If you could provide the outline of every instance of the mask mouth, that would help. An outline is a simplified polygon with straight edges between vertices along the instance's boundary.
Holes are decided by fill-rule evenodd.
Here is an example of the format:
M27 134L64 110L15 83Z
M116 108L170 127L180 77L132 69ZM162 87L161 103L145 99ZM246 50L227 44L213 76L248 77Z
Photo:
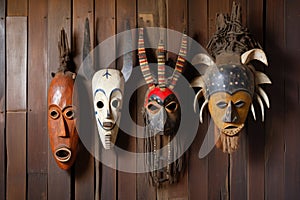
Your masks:
M230 125L226 127L224 129L223 128L221 132L229 136L233 136L237 134L241 131L244 126L244 124L242 124L237 126L231 125Z
M62 147L60 148L55 151L55 157L58 161L63 162L68 162L70 160L71 156L71 150L65 147Z
M114 123L110 122L103 122L103 127L107 129L111 129L114 125Z

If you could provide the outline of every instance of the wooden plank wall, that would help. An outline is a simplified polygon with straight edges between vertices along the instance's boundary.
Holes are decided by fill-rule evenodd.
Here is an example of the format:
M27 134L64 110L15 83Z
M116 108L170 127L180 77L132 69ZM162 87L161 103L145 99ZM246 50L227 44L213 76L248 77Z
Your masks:
M208 128L210 118L207 112L203 114L205 123L199 125L196 137L187 152L188 161L183 175L177 184L157 189L149 184L147 174L127 173L110 168L98 162L82 144L75 164L69 171L60 170L54 160L49 145L47 130L47 92L52 73L58 69L58 39L61 28L66 30L77 69L82 61L82 53L84 22L87 17L90 21L91 43L96 46L109 37L126 30L125 24L128 19L131 28L154 26L161 26L181 32L185 30L188 35L205 47L215 30L215 17L217 12L229 13L233 0L134 0L87 0L0 0L0 199L131 199L289 199L300 199L300 154L298 149L300 136L297 124L300 119L299 63L300 59L300 28L299 23L300 3L293 0L235 0L242 5L242 21L266 51L269 63L268 67L259 67L272 79L272 84L264 87L271 101L271 108L266 110L264 123L261 122L261 116L257 113L257 122L249 115L246 127L242 134L239 150L232 155L228 155L215 148L205 158L199 159L198 153ZM142 89L137 91L132 99L133 111L133 119L140 125L143 121L141 111L145 91ZM122 133L121 147L132 152L141 152L143 148L143 141ZM159 5L165 5L165 21L159 20ZM120 67L118 61L109 67ZM123 161L128 158L119 155L118 159ZM132 127L133 134L137 131L137 127ZM141 19L150 16L151 21ZM170 58L175 58L174 54L169 54ZM187 74L192 78L196 74ZM138 161L133 166L140 165Z

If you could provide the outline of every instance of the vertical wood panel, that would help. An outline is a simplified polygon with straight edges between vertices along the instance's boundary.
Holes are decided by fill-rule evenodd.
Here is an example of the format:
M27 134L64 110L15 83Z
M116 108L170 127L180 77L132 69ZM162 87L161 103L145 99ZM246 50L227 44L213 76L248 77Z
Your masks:
M26 95L27 77L27 17L7 17L7 29L6 36L7 68L7 111L18 111L22 110L22 111L26 110L26 105L27 93Z
M136 24L136 1L128 0L117 0L116 2L117 32L119 33L128 29L135 28ZM136 174L132 173L128 173L120 171L118 171L118 199L124 199L132 200L136 199ZM121 148L127 151L132 152L136 152L136 137L134 137L136 131L135 129L136 127L132 123L131 131L130 135L119 130L118 141L122 141ZM118 155L118 163L125 163L129 162L133 163L132 170L136 169L136 160L131 160L125 155ZM117 63L122 66L118 66L118 69L121 69L123 65L123 62ZM118 48L125 45L124 42L122 45L119 40ZM128 22L130 27L126 27L127 25ZM125 94L126 92L126 86L125 88ZM129 48L128 46L124 48ZM132 100L136 100L135 98ZM135 110L132 111L135 112ZM133 40L134 41L135 37ZM133 59L136 57L132 58ZM123 105L126 106L128 105Z
M184 0L174 0L176 1L167 0L167 28L173 30L183 33L185 32L187 35L188 27L187 25L188 21L188 1ZM188 160L189 155L187 150L183 156L184 168L186 169L182 171L177 183L171 185L167 185L166 189L162 189L161 194L159 194L158 198L164 199L165 195L169 199L188 199L188 175L189 173L187 169L189 165ZM168 39L167 43L168 47L172 48L173 46L178 47L178 51L180 48L180 42L176 44L171 40ZM169 53L168 55L175 63L178 55ZM178 98L184 98L183 96Z
M28 130L27 137L28 139L27 146L29 154L28 155L27 165L28 173L28 199L47 199L47 183L48 161L47 157L48 153L47 117L45 114L47 107L47 0L29 0L29 7L28 40Z
M151 27L149 26L159 27L158 19L157 10L158 0L152 1L151 3L147 0L137 0L137 17L138 15L137 27ZM157 191L156 187L151 185L150 180L151 176L147 173L138 173L137 176L137 199L141 199L150 200L157 199L156 195ZM138 125L143 126L145 125L142 110L144 106L145 94L148 87L144 86L137 90L137 106L136 104L137 114L136 112L137 117L136 121ZM145 139L137 139L137 152L145 152ZM137 161L137 167L143 166L145 161ZM152 19L147 23L145 17ZM145 38L148 34L143 34ZM146 80L140 80L144 82ZM139 65L139 63L136 64Z
M248 165L248 198L254 200L260 199L264 199L265 195L265 165L264 161L265 157L264 149L265 141L265 132L264 125L260 121L261 118L257 119L257 121L254 121L252 116L248 116L252 119L248 119L248 125L247 129L248 137L248 158L249 156ZM263 38L264 34L264 5L263 0L254 0L252 1L248 1L247 14L247 25L250 31L253 35L256 40L262 45L264 44ZM269 59L268 53L266 50L267 58ZM271 109L273 109L273 105L271 103Z
M230 156L230 167L229 171L230 183L229 181L230 187L230 199L235 200L243 199L247 199L247 166L248 162L247 149L248 145L247 144L247 134L245 130L244 130L240 132L239 145L238 150L232 154Z
M207 18L208 14L208 5L207 0L191 0L187 3L189 4L188 11L189 16L188 17L188 25L189 29L188 33L190 37L191 37L198 42L204 47L207 45L208 41L208 29L207 31L208 26L208 22Z
M7 15L10 16L27 16L28 11L28 0L7 0Z
M97 0L95 3L95 22L96 40L96 44L100 43L109 37L114 35L116 32L116 1ZM114 169L102 164L99 170L100 176L95 178L100 179L100 183L99 188L100 186L101 199L117 199L117 171ZM110 67L115 68L114 62ZM118 161L112 160L113 165ZM101 165L101 162L96 165L97 166ZM98 145L102 145L100 142Z
M285 194L284 199L290 199L299 198L300 178L299 171L300 161L300 157L298 141L300 141L299 128L300 113L299 90L299 78L300 72L299 67L300 57L299 59L300 51L299 45L300 43L299 37L300 33L299 19L300 21L300 4L296 1L286 0L285 3L285 39L285 44L286 46L284 54L285 72L285 88L286 116L288 117L286 121L285 132L286 139L285 148L285 174L284 187Z
M83 60L83 45L84 39L85 21L87 17L89 19L91 46L92 47L95 45L93 44L94 38L94 6L93 0L85 1L87 0L74 0L73 3L73 43L72 47L74 54L74 61L78 70ZM90 154L86 148L83 143L80 143L80 150L77 156L75 166L75 199L94 199L94 162L93 155ZM94 135L88 132L86 133L80 133L78 134L87 135L85 134Z
M286 64L282 58L284 50L284 0L276 0L274 1L266 0L266 25L265 29L266 33L265 42L265 49L268 55L269 68L266 68L266 73L272 80L272 85L269 90L269 96L271 100L271 108L269 111L269 117L265 119L266 133L265 162L265 187L265 199L284 199L284 163L285 157L284 153L285 149L285 144L286 120L289 120L285 114L285 91L284 87L285 83L284 77Z
M264 29L264 9L265 11L264 4L264 0L252 0L250 1L248 0L247 13L247 25L250 31L253 35L256 40L262 45L263 45ZM246 14L245 11L244 14Z
M219 13L230 13L231 7L230 0L225 0L221 1L217 0L210 0L208 4L209 4L209 12L207 17L208 17L208 25L209 37L210 37L215 33L216 29L216 22L215 24L216 14Z
M5 109L6 111L5 104L6 97L5 94L6 84L5 79L6 75L5 62L5 17L6 13L5 12L6 2L5 0L1 0L0 3L0 161L1 159L0 166L0 199L5 199L6 191L6 185L5 187L6 181L6 154L5 123Z
M57 0L48 1L48 58L48 74L47 76L48 80L48 84L51 80L51 72L56 72L59 66L59 53L58 48L59 34L61 29L64 28L68 36L69 44L71 43L71 0L63 0L65 1ZM55 161L49 144L48 145L48 199L63 199L67 200L72 198L71 190L71 170L67 171L60 169L57 165ZM72 46L70 45L71 50Z
M7 147L7 188L6 193L7 191L6 198L9 199L26 199L26 112L7 112L7 120L6 124L7 130L7 135L6 139Z
M200 159L198 156L200 148L203 142L206 132L208 128L208 119L206 112L204 118L206 123L201 125L199 121L199 126L197 134L190 148L189 154L189 158L188 171L189 175L188 179L189 181L188 185L189 189L189 199L208 199L208 155L204 158ZM208 41L208 23L207 19L208 13L208 0L189 0L189 12L188 35L198 42L204 47L205 47Z

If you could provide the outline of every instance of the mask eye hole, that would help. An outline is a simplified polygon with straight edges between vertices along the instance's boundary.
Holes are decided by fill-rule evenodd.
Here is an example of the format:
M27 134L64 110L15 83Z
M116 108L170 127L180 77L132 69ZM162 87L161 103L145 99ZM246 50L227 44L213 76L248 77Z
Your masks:
M104 107L104 103L102 101L98 101L96 105L98 106L96 107L100 109Z
M116 99L114 100L113 100L111 104L113 106L111 107L118 108L120 104L120 101Z
M237 108L240 108L244 106L245 104L245 102L241 100L240 100L236 102L235 105Z
M216 104L219 108L223 108L222 109L227 107L228 104L224 101L221 101Z
M148 103L147 109L153 114L154 114L159 111L160 108L158 106L151 103L149 105Z
M168 112L175 112L177 110L178 106L178 104L174 101L170 102L170 103L165 106L167 107L165 107Z
M74 111L72 110L68 110L65 114L65 115L68 119L72 119L74 116Z
M53 119L57 119L59 116L60 115L58 111L54 110L51 110L50 113L51 118Z

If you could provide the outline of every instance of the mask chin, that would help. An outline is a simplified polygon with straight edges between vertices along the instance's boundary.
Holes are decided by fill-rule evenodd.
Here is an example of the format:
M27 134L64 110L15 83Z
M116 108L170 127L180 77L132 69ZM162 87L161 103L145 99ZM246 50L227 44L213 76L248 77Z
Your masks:
M101 142L104 148L105 149L109 149L113 148L117 137L117 133L118 129L117 130L116 125L111 131L107 131L104 129L102 129L101 133L100 131L100 136Z

